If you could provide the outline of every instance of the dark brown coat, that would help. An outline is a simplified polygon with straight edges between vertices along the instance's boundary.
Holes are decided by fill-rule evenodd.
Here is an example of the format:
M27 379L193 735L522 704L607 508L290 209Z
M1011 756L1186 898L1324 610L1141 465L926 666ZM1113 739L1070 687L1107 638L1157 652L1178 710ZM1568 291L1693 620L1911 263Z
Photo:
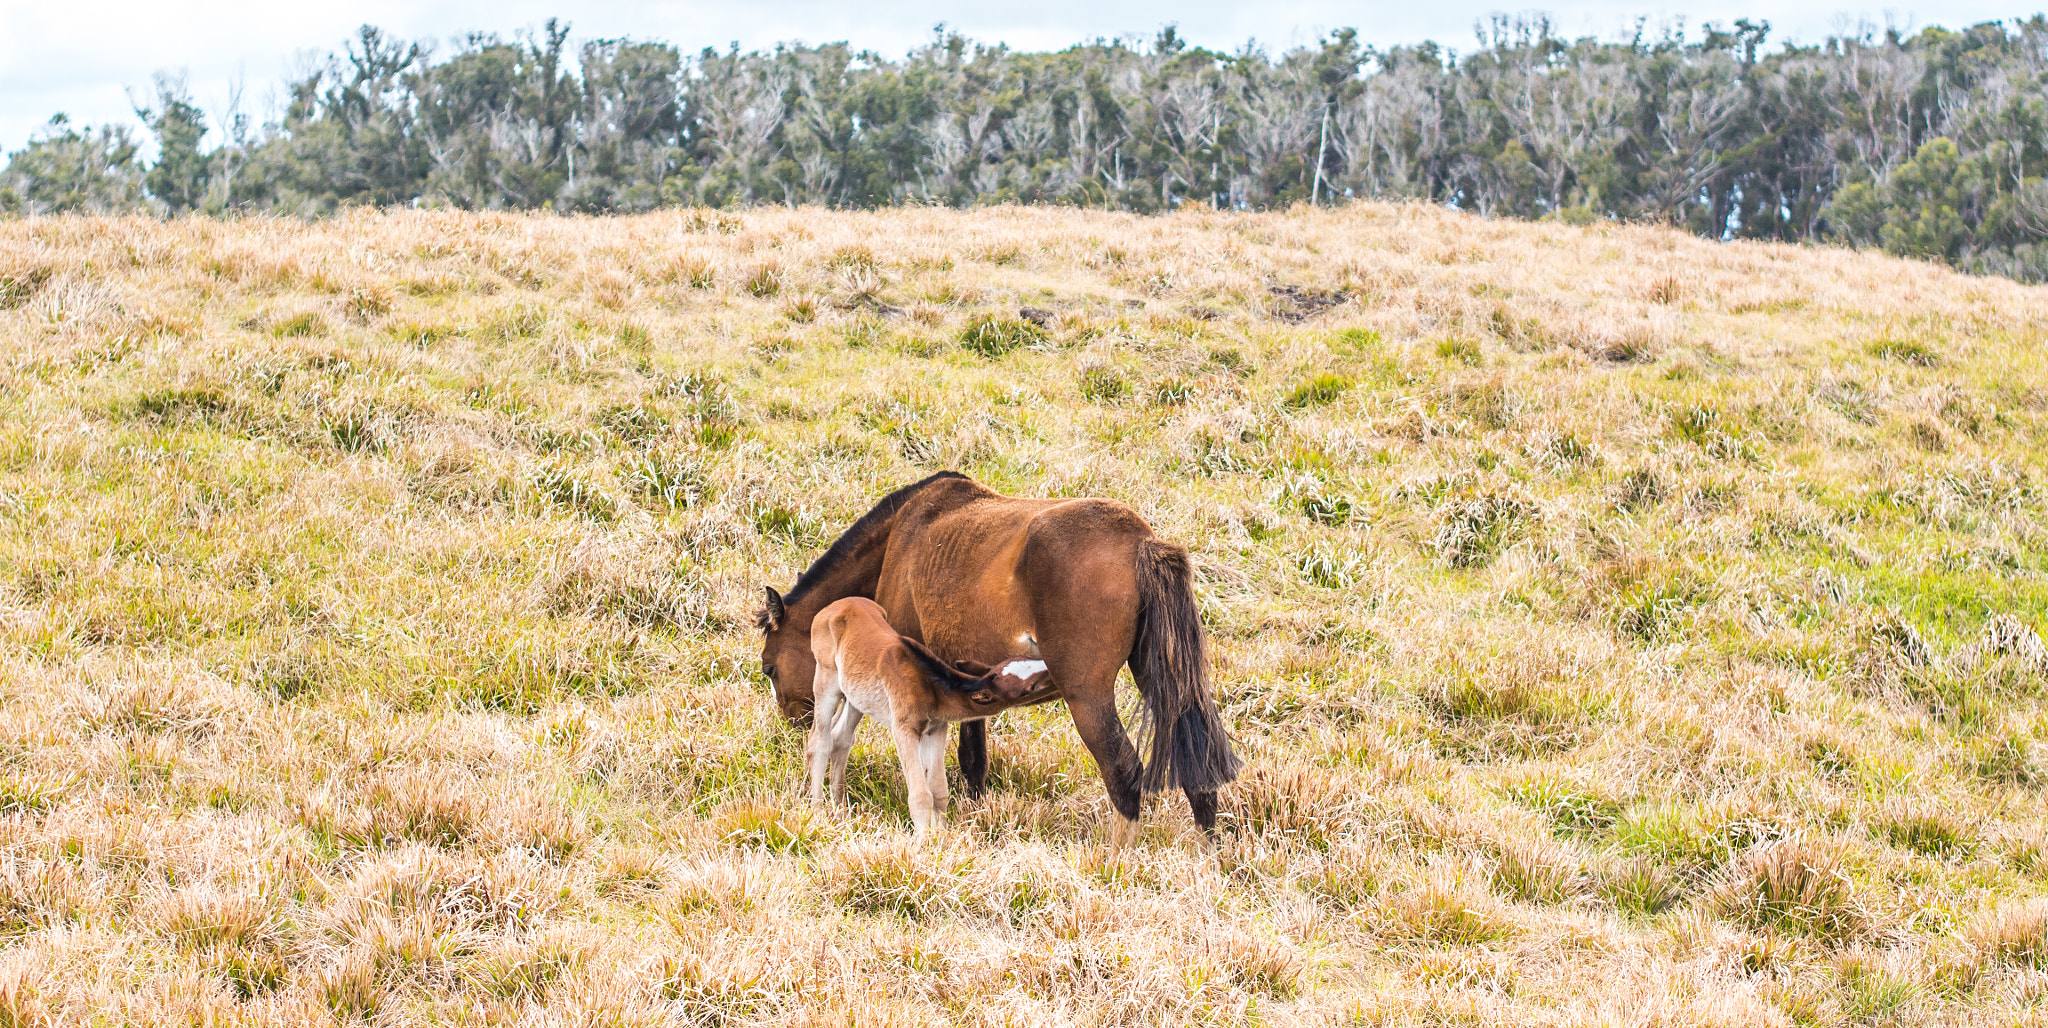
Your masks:
M784 597L771 589L759 619L764 635L763 664L785 716L800 723L810 717L814 662L809 639L813 618L832 602L851 595L874 599L898 633L926 644L946 659L993 663L1023 652L1043 659L1102 775L1117 812L1134 824L1142 790L1176 786L1187 793L1198 824L1213 829L1216 789L1233 778L1238 765L1211 698L1205 647L1185 550L1155 538L1147 524L1126 506L1104 499L1022 499L1003 496L957 473L944 472L892 493L832 544ZM1142 766L1117 713L1114 692L1117 672L1129 663L1144 704L1151 759ZM969 794L979 794L986 777L985 736L978 721L962 727L961 767Z

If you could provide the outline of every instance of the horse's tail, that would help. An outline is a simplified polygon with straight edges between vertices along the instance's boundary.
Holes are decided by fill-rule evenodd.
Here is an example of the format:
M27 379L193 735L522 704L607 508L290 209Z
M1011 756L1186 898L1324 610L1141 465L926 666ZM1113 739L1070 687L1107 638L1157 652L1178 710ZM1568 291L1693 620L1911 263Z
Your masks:
M1192 587L1192 570L1185 548L1148 537L1138 543L1135 568L1139 605L1137 630L1130 663L1145 706L1144 736L1149 736L1150 756L1142 781L1145 791L1158 791L1171 785L1193 794L1210 793L1235 778L1239 764L1214 704L1208 670L1205 639Z

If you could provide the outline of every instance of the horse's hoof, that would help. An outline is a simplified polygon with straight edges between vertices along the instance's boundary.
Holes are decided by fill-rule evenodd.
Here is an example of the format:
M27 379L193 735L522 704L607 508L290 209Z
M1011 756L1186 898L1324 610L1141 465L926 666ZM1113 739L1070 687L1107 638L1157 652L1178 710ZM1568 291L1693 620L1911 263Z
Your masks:
M1137 820L1118 817L1111 825L1110 849L1113 854L1137 842L1141 823Z

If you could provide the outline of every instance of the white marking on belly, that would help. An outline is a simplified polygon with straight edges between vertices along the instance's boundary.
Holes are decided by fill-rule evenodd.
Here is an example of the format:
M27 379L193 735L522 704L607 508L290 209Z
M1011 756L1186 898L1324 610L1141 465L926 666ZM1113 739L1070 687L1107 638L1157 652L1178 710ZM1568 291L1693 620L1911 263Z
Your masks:
M1041 660L1014 660L1003 666L1002 672L1021 679L1026 679L1035 674L1047 670L1047 663Z

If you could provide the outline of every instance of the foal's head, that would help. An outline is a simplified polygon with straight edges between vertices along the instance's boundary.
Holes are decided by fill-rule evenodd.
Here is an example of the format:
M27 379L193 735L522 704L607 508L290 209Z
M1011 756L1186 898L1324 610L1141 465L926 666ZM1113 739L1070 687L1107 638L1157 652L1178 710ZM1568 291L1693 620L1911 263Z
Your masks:
M771 685L779 711L788 722L801 727L810 724L813 704L812 692L815 662L811 647L808 623L798 626L790 616L782 596L772 588L766 588L766 602L756 616L757 625L764 633L762 668Z
M1050 675L1045 661L1018 657L994 666L968 660L957 660L952 663L953 668L968 679L951 685L954 690L968 692L970 700L978 704L1015 703L1048 684Z

